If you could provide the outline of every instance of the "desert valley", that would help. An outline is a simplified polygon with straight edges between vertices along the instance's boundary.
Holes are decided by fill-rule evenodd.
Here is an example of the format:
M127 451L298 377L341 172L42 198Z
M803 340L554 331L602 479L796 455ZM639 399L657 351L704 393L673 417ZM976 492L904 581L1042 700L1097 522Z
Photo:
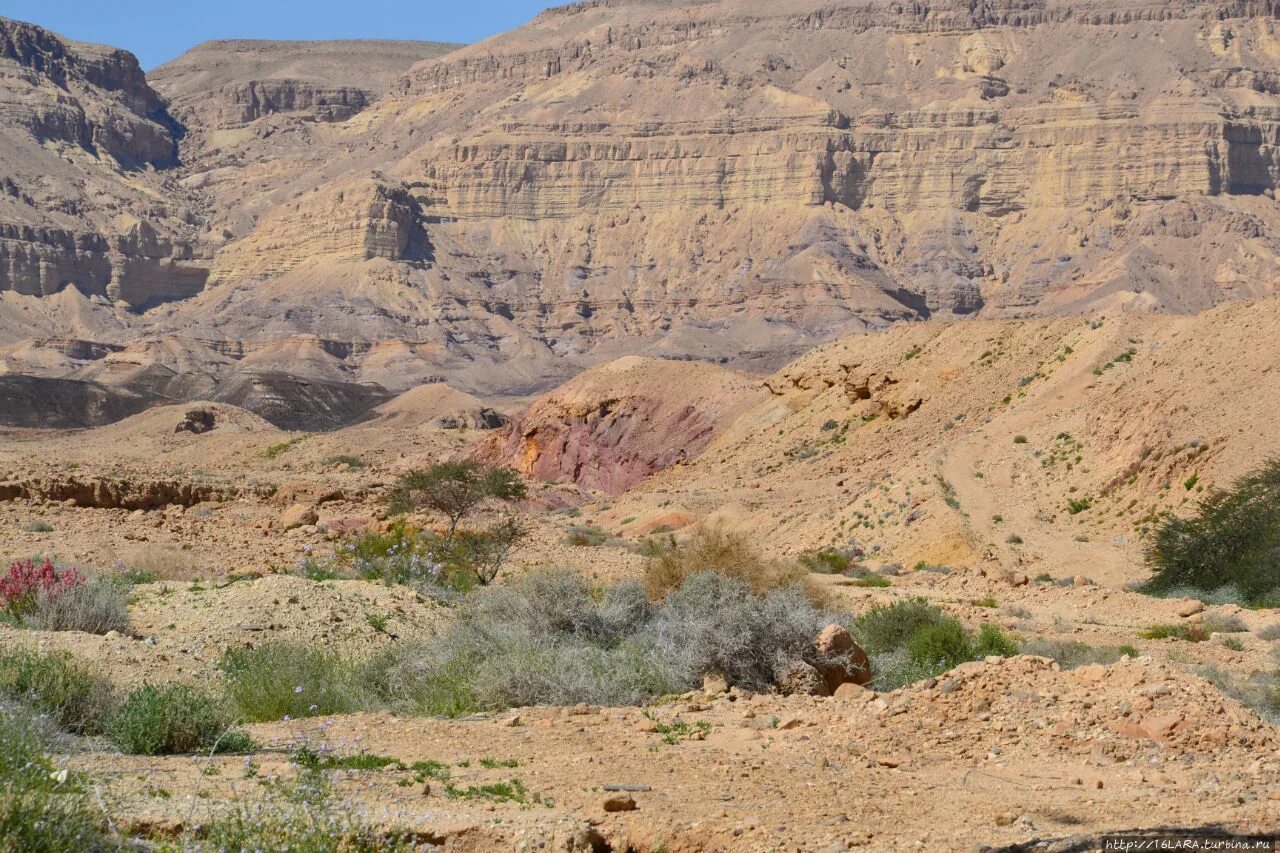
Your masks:
M545 10L528 24L469 46L423 41L210 41L146 73L131 54L0 17L0 850L589 851L1101 850L1105 836L1276 838L1280 830L1280 7L1260 0L895 2L601 0Z

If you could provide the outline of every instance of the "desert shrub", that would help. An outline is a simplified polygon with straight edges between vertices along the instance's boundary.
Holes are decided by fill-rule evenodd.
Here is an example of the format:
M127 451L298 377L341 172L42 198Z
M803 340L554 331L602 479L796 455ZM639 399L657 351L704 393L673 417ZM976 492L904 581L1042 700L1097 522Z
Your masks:
M717 526L697 528L688 538L678 540L673 536L651 538L646 544L645 584L651 599L658 600L679 587L689 578L698 574L709 572L744 581L756 595L801 584L815 603L821 603L822 598L818 588L810 584L804 567L796 563L787 563L766 558L743 536Z
M109 578L96 577L87 581L68 586L37 589L33 604L20 621L26 627L39 630L60 631L78 631L103 635L111 631L127 631L129 626L128 602L129 592L128 585Z
M1011 656L1018 653L1018 642L993 624L983 623L976 635L966 630L960 622L923 598L915 598L874 606L853 621L852 633L871 658L874 688L890 690L921 679L936 676L961 663L994 655Z
M1130 646L1091 646L1078 641L1056 641L1037 638L1030 638L1021 644L1020 651L1025 654L1049 658L1056 660L1063 669L1071 669L1088 664L1111 664L1126 656L1137 657L1137 650Z
M1166 639L1173 638L1190 642L1201 642L1208 639L1208 633L1201 625L1189 624L1156 624L1140 632L1139 637L1146 639Z
M647 629L643 642L674 669L677 678L691 687L711 670L723 672L731 683L761 690L772 682L778 667L797 660L819 663L811 641L830 620L829 615L815 608L796 587L771 589L763 595L755 595L745 581L706 571L692 577L666 597Z
M1207 680L1224 693L1240 702L1257 713L1264 719L1273 724L1280 724L1280 673L1258 673L1245 680L1238 679L1226 671L1214 665L1206 665L1196 669L1196 674Z
M597 547L606 543L609 537L605 531L593 526L586 525L571 527L566 537L567 543L576 547Z
M1194 515L1186 518L1167 516L1156 525L1148 545L1147 562L1153 574L1146 588L1158 594L1171 588L1185 586L1200 590L1216 590L1228 584L1236 586L1247 601L1254 604L1280 594L1280 459L1272 459L1238 481L1230 489L1216 492L1200 501Z
M26 532L33 533L48 533L54 531L54 527L48 522L41 520L37 520L29 523L24 528Z
M115 701L110 684L73 660L69 653L26 650L19 649L0 653L0 694L23 704L48 717L61 727L75 733L92 734L100 732L104 721L110 713Z
M451 600L477 584L470 569L451 560L443 540L429 531L423 531L400 520L389 531L364 533L350 538L336 547L329 559L305 558L300 565L300 573L312 580L352 577L409 586L425 594L444 600Z
M107 721L106 732L113 742L123 751L130 754L149 755L184 754L198 751L227 752L246 750L251 745L246 735L232 730L231 715L220 700L201 690L184 684L155 685L145 684L130 692Z
M853 549L841 549L827 548L805 553L799 558L801 565L812 572L827 574L841 574L849 570L855 563L855 558L860 554Z
M46 600L65 594L70 590L85 583L86 577L76 569L57 566L49 558L40 563L28 559L11 563L8 573L0 578L0 606L10 620L20 622L25 617L35 612L43 594Z
M245 647L231 650L220 661L229 698L243 719L255 722L353 712L367 707L366 688L360 683L358 663L331 649L281 642L270 642L253 648Z
M1236 614L1207 614L1202 623L1203 629L1209 633L1240 633L1249 631L1246 625Z
M16 710L0 705L0 850L27 853L80 853L84 851L110 849L103 820L93 805L79 777L55 765L45 753L38 737L36 723Z
M1280 623L1274 623L1261 627L1256 631L1256 635L1261 639L1265 641L1273 641L1280 640Z
M481 589L469 596L447 634L430 641L394 647L371 661L366 679L386 702L406 703L425 713L457 714L479 709L541 704L638 704L658 695L693 689L710 670L723 671L733 683L760 689L772 684L777 665L799 659L814 661L813 638L831 619L794 590L773 590L757 596L745 581L708 572L693 576L659 603L651 603L642 584L627 581L597 592L580 576L569 572L527 575L518 585Z
M876 654L890 652L903 647L913 635L923 628L938 624L945 618L941 610L922 597L896 601L891 604L876 604L855 620L852 632L863 649L869 654Z

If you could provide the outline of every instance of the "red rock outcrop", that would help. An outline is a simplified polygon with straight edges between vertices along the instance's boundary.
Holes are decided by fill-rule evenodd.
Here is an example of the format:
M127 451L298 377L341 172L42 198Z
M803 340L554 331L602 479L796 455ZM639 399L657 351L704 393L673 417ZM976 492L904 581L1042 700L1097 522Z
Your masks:
M494 463L511 465L525 475L548 481L571 481L583 488L617 494L661 470L694 457L745 410L767 398L769 393L756 381L735 372L706 364L628 357L591 369L541 398L473 450L474 457Z

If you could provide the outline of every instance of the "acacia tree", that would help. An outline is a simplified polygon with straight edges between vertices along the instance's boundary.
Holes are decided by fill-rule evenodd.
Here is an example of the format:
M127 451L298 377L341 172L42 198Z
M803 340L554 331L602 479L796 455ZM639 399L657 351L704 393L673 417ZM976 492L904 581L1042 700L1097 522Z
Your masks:
M523 498L526 493L525 484L513 469L506 467L488 467L472 461L441 462L427 469L410 472L402 476L388 499L389 508L393 514L404 514L422 508L442 514L448 521L448 530L439 543L441 553L449 562L474 574L478 584L488 585L496 578L511 551L527 533L525 528L516 518L508 518L482 530L461 530L463 521L490 502L508 502Z
M525 485L513 469L506 467L486 467L471 461L440 462L427 469L410 472L402 476L389 499L389 508L395 514L403 514L419 509L430 509L443 515L450 521L446 541L452 541L461 522L489 500L509 501L523 498L526 493Z

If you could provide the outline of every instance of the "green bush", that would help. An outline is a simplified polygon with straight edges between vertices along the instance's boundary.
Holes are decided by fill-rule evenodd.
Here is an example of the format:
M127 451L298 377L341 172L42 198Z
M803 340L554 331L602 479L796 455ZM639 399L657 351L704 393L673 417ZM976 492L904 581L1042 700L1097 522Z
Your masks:
M7 853L73 853L109 849L103 820L91 801L78 777L55 766L44 752L38 738L36 722L0 704L0 851Z
M944 671L964 662L974 659L975 655L974 645L968 633L959 621L949 617L936 624L925 627L916 632L909 640L907 648L910 659L918 665L925 667L935 667L940 671Z
M69 653L15 650L0 654L0 694L20 702L49 717L60 726L74 733L98 734L115 701L110 684L75 662Z
M1167 639L1172 638L1192 642L1201 642L1208 639L1208 633L1202 626L1191 624L1156 624L1139 633L1140 638L1149 639Z
M576 547L599 547L608 541L608 533L594 526L587 525L585 526L573 526L568 532L566 539L567 543Z
M182 754L200 751L225 752L245 751L252 745L245 734L231 730L231 717L224 705L217 699L201 690L182 684L157 685L145 684L130 693L107 721L106 732L115 744L126 753L144 755Z
M367 708L367 689L360 681L358 664L340 653L329 649L281 642L272 642L251 648L245 647L228 651L219 664L225 675L227 694L243 719L256 722L353 712Z
M650 538L645 544L642 553L646 556L645 581L650 599L658 600L678 588L692 576L708 572L744 581L758 596L772 590L801 586L814 604L821 605L826 600L822 590L811 582L805 567L797 563L767 559L745 536L718 526L698 528L682 540L672 536Z
M940 609L923 598L914 598L896 601L890 604L875 604L855 621L852 632L864 651L871 655L891 652L905 646L909 639L922 628L938 624L945 618Z
M1236 587L1248 603L1259 604L1280 597L1280 459L1271 459L1226 490L1214 493L1199 502L1196 513L1189 518L1165 517L1156 525L1148 546L1147 561L1153 575L1144 589L1160 595L1180 586L1209 591L1228 586Z
M923 598L914 598L874 606L854 621L850 631L871 658L874 688L889 690L929 677L935 677L961 663L990 656L1011 656L1018 653L1017 640L1003 633L995 624L984 623L975 635L966 630L960 622Z

